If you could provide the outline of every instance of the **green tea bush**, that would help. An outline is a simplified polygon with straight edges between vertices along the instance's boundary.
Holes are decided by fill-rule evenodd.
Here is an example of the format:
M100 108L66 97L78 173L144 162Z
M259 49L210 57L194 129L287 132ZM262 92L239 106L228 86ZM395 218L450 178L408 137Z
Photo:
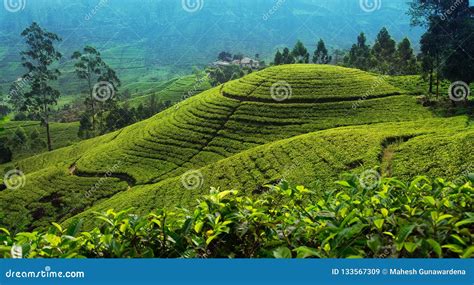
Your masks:
M77 219L66 228L56 223L46 232L35 232L12 234L7 229L0 229L0 257L11 258L11 252L30 258L82 258L122 258L126 257L195 258L343 258L362 257L377 258L400 257L457 257L465 258L474 257L473 211L474 175L455 184L441 179L430 180L425 177L419 177L407 184L393 178L386 179L368 188L354 175L347 175L346 179L338 182L334 189L318 194L302 186L293 187L284 181L262 194L254 197L239 195L237 191L222 191L212 189L210 194L201 198L193 210L180 209L173 211L159 210L145 216L132 215L132 210L117 212L110 210L96 216L103 224L89 231L81 231L82 221Z

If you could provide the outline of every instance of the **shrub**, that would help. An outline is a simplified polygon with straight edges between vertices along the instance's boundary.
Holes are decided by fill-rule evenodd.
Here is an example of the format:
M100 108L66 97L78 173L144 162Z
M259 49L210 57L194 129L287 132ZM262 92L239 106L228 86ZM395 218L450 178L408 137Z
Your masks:
M0 256L11 257L11 252L22 252L24 257L99 258L134 257L188 258L247 257L307 258L390 257L474 257L472 225L474 221L474 215L472 211L474 174L468 179L454 183L440 179L430 180L425 177L419 177L407 184L393 178L384 180L371 187L364 187L356 176L348 174L345 180L337 182L335 189L321 194L317 194L302 186L293 187L284 181L264 194L254 197L240 196L237 191L219 191L213 188L210 194L202 198L193 210L179 209L175 211L160 210L145 216L132 215L130 210L115 212L111 210L96 216L104 224L89 231L81 231L82 221L76 220L65 229L55 222L49 231L12 234L6 229L0 229Z

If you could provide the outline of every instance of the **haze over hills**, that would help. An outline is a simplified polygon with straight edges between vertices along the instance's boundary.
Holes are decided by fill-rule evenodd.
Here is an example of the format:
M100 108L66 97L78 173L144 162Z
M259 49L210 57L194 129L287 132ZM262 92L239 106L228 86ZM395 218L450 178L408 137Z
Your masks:
M366 32L370 43L374 40L377 32L386 25L396 40L400 40L407 35L416 47L421 33L420 29L409 28L409 19L406 15L407 5L405 0L385 1L380 9L370 14L362 10L358 1L342 0L327 1L323 0L285 1L256 0L204 0L201 9L195 12L187 12L180 1L157 0L136 2L131 0L91 0L76 2L64 0L27 1L24 11L12 13L0 8L0 75L2 87L6 91L11 81L24 73L20 65L18 52L22 49L21 31L34 20L64 38L59 48L65 56L62 61L64 72L59 83L63 92L76 93L80 87L72 83L72 68L69 60L71 53L85 45L94 45L102 52L106 61L117 71L125 84L133 82L154 82L175 77L181 74L189 74L193 66L204 66L215 59L218 53L225 50L235 53L241 52L250 56L258 54L269 63L277 47L292 46L300 38L312 52L319 38L323 38L329 47L347 49L354 43L358 34L362 31Z

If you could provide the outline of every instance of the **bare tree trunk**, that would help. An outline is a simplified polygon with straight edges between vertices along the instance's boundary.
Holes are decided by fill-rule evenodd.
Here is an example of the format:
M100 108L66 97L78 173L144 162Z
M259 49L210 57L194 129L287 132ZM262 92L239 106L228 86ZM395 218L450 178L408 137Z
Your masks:
M89 88L89 92L91 103L92 111L92 115L91 120L92 118L92 128L94 132L96 128L95 115L95 104L93 94L93 89L91 81L91 77L89 75L88 82Z
M429 93L432 94L433 92L433 71L431 68L430 72L429 81Z
M438 100L440 95L439 91L440 81L439 75L439 72L437 72L436 75L436 95Z
M45 123L46 127L47 141L47 143L48 151L52 151L52 146L51 139L50 128L49 121L47 118Z

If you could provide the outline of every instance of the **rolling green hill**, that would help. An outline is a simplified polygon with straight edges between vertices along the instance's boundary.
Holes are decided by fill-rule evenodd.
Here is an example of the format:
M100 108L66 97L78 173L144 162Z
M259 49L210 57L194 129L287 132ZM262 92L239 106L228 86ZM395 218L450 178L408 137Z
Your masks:
M387 82L384 78L357 70L331 66L309 65L289 65L269 68L194 96L149 119L105 136L92 139L46 154L40 155L17 162L15 166L26 174L24 186L16 190L6 189L0 191L1 224L14 229L42 227L53 221L64 221L77 215L89 217L93 211L134 207L142 214L158 207L189 206L212 186L217 187L262 190L264 185L285 178L295 182L320 188L328 187L343 171L362 173L378 167L383 176L413 177L421 173L454 179L471 167L474 130L468 123L468 117L437 118L427 109L418 104L415 97Z
M13 160L18 160L37 154L47 151L46 140L46 132L44 127L39 124L41 123L34 121L11 121L3 125L4 130L0 134L0 139L6 139L11 140L15 135L18 128L22 128L24 130L27 140L24 144L17 144L13 152ZM53 135L53 139L52 143L54 148L61 148L78 142L80 139L77 134L79 127L79 123L75 122L76 123L51 123L51 132ZM33 141L31 138L33 131L39 135L39 140Z
M131 107L138 107L141 103L145 106L150 103L150 96L155 96L156 101L161 102L169 101L172 105L211 88L208 78L204 75L199 76L193 75L178 77L160 84L154 83L145 87L142 83L128 85L122 89L135 90L141 90L136 93L132 94L132 98L126 100L123 102ZM13 150L13 160L17 161L24 158L47 151L46 144L42 143L45 139L45 129L39 122L27 121L10 121L4 125L4 132L0 133L0 139L5 138L10 138L15 135L15 131L20 127L24 129L26 136L29 138L32 132L37 130L39 134L39 141L35 143L29 140L24 144L17 147ZM51 123L51 128L53 143L53 149L57 149L68 146L79 141L78 133L79 125L78 121L73 123ZM76 100L84 100L73 96L64 96L58 104L58 107Z

